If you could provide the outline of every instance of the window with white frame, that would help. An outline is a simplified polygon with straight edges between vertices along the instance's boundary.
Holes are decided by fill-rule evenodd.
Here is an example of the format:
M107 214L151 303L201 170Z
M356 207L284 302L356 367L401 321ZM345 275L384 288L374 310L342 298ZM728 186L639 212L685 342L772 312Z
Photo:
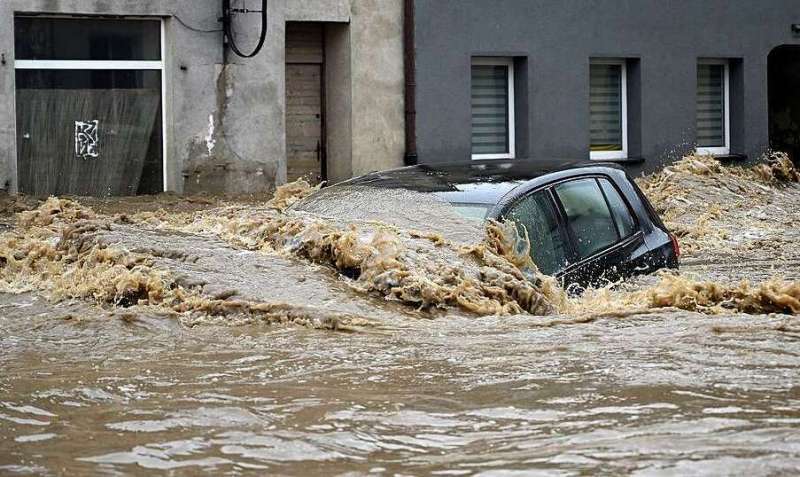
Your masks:
M472 159L498 159L515 157L514 93L514 66L512 58L477 57L472 59L471 80Z
M592 59L590 65L590 158L602 160L627 158L628 143L627 118L627 79L626 62L622 59Z
M166 182L164 116L164 46L163 21L158 19L38 16L16 16L15 21L15 75L18 190L35 195L68 194L100 196L150 194L164 191Z
M730 77L728 60L700 60L697 69L697 154L725 155L730 153Z

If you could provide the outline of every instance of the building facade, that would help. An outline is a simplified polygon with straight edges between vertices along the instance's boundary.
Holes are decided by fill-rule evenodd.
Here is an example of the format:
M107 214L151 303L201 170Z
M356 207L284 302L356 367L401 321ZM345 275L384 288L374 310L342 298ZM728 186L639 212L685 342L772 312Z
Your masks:
M436 163L499 159L612 160L627 164L633 172L650 171L693 151L731 158L757 158L771 147L800 159L800 4L795 0L497 0L269 0L264 48L253 58L238 57L224 41L221 18L225 0L0 0L0 190L32 194L127 195L162 192L247 194L265 192L298 176L334 182L362 173L413 163ZM259 0L229 0L235 11L229 18L235 44L247 53L260 41L261 19Z
M128 195L165 191L244 194L266 192L290 179L302 176L335 181L368 171L402 165L404 150L403 16L401 0L269 0L264 49L253 58L240 58L223 45L221 0L1 0L0 11L0 190L33 194ZM260 0L231 0L238 13L230 20L240 50L253 50L259 39L261 15L240 10L259 10Z
M635 170L653 170L695 149L713 155L756 158L771 146L800 154L800 3L795 0L498 0L415 0L416 153L420 163L469 162L475 159L510 158L600 159L627 162Z

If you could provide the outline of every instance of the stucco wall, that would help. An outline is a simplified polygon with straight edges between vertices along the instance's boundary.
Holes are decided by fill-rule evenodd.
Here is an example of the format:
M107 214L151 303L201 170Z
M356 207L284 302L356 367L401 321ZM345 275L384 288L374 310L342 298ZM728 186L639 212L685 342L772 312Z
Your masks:
M187 28L175 19L175 14L186 24L201 30L218 30L221 2L216 0L3 0L0 4L0 53L5 55L8 64L0 66L0 187L14 191L16 154L15 145L13 16L15 12L156 16L165 17L167 54L165 59L168 169L167 187L175 192L257 193L269 190L286 179L285 102L285 22L290 21L316 21L333 22L353 30L348 58L350 70L339 86L346 85L350 91L328 91L328 94L352 95L352 101L340 102L339 112L353 116L352 128L347 122L343 133L351 143L337 159L351 162L342 172L371 170L401 163L403 151L402 58L401 0L269 0L269 28L264 50L254 59L241 59L230 53L224 58L221 32L200 33ZM239 46L248 51L255 42L261 17L252 15L236 24Z
M351 29L353 90L352 97L353 144L353 174L357 175L377 170L402 166L405 153L403 45L403 6L401 0L353 0Z
M7 46L13 44L13 17L6 12L3 4L0 4L0 48L0 55L5 56L5 64L0 64L0 190L11 190L15 185L12 178L16 177L16 160L11 158L15 155L16 145L15 122L15 109L13 65L13 49Z
M326 96L326 116L328 120L326 125L327 139L326 143L328 180L335 182L345 180L353 175L352 153L353 149L352 118L352 67L350 26L345 24L327 25L325 32L325 79L329 93Z
M521 157L585 159L589 157L589 62L591 57L622 57L637 60L640 78L640 140L638 153L647 159L645 169L651 170L695 147L696 67L699 57L741 59L741 104L731 109L740 115L732 152L757 157L768 145L767 80L767 54L781 44L800 44L790 31L791 23L800 23L800 4L795 0L546 0L416 0L417 104L417 133L420 162L468 161L470 157L470 56L502 55L526 58L528 124L516 132L528 145Z

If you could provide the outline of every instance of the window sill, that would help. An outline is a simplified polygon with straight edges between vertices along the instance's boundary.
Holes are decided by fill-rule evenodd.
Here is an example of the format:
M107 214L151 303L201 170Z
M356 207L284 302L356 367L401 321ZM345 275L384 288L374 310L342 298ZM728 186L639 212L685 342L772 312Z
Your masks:
M485 155L472 155L471 158L472 161L491 160L509 160L516 159L515 155L511 154L487 154Z
M719 161L724 163L739 162L743 162L747 160L748 156L744 154L726 154L722 155L717 155L713 157Z
M625 164L640 164L645 162L645 157L626 157L624 158L592 158L591 161L602 162L614 163Z

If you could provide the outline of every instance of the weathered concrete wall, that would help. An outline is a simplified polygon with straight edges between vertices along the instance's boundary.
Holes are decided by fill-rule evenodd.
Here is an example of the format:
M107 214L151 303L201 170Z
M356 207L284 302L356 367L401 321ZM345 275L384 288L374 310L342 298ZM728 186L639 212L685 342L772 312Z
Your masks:
M519 157L589 159L589 63L591 57L621 57L635 60L638 68L640 135L631 154L645 157L650 171L694 148L696 111L696 66L699 57L735 59L740 64L739 81L741 104L731 108L741 124L732 116L732 152L758 156L768 146L767 57L772 49L782 44L800 44L790 30L791 23L800 23L800 2L794 0L528 0L416 0L416 18L418 150L421 162L469 161L471 144L470 77L471 56L511 56L525 58L528 124L517 128L518 140L528 145Z
M368 172L402 166L405 151L403 45L402 0L351 0L351 16L349 25L329 25L326 30L326 100L328 180L333 183Z
M405 152L404 111L403 30L403 6L401 0L353 0L351 28L353 93L352 98L353 142L353 174L357 175L376 170L402 166Z
M353 175L352 153L353 149L352 118L352 66L350 28L349 24L336 24L326 26L325 37L325 79L327 86L325 113L327 118L326 133L327 164L328 180L333 183L345 180Z
M214 117L213 154L190 154L183 168L186 179L185 191L189 193L201 192L258 193L270 190L274 185L285 181L285 126L284 53L285 22L283 16L283 2L271 1L269 5L269 21L267 37L263 50L254 58L243 59L228 51L225 66L218 65L216 81L217 103ZM252 15L234 22L238 46L247 53L257 42L257 35L260 29L260 15Z
M177 192L258 193L270 190L286 180L285 99L285 27L286 21L315 21L336 23L343 39L339 58L333 58L342 74L327 93L340 97L336 107L328 110L344 116L337 133L339 138L335 151L337 179L344 179L352 173L401 164L403 151L402 57L401 0L269 0L269 32L263 51L253 59L242 59L230 53L224 57L221 32L198 32L187 28L179 21L201 30L219 30L220 0L1 0L0 5L0 53L5 55L8 64L0 66L0 189L6 184L12 192L16 185L13 18L15 12L157 16L165 18L166 52L165 64L166 90L168 189ZM260 23L259 15L251 15L236 22L237 41L242 49L249 50L255 45Z
M14 43L13 16L9 14L4 4L0 4L0 54L5 58L5 62L0 65L0 190L15 190L16 166L16 155L15 107L14 86L13 50L10 46Z

